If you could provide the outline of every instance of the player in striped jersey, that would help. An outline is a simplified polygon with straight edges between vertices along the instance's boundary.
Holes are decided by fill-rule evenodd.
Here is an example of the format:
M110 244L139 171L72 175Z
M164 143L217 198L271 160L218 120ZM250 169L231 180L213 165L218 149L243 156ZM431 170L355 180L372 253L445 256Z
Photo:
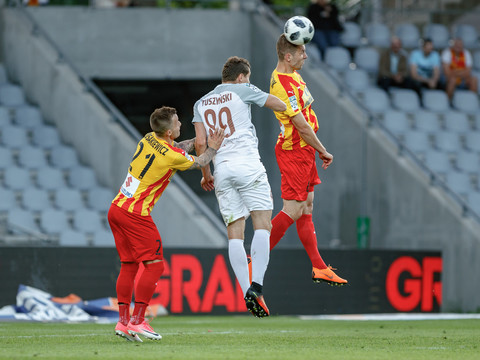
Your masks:
M219 128L225 128L225 139L214 160L215 172L213 177L208 166L203 169L202 187L208 191L214 188L222 216L227 227L229 260L244 294L247 308L257 317L269 316L269 311L262 296L263 279L269 260L269 241L273 204L270 187L265 169L260 159L256 134L251 118L251 104L283 112L287 107L280 99L262 91L250 83L250 63L245 59L231 56L224 65L222 72L222 83L210 92L197 101L194 107L194 124L196 132L196 143L197 153L201 153L205 150L207 132L211 133ZM250 284L247 260L244 244L245 220L251 215L254 229L254 234L251 245L252 265L252 283Z
M323 281L333 285L342 285L348 282L334 273L331 267L326 265L319 253L314 226L312 219L314 192L314 186L321 183L317 171L315 158L317 153L323 162L322 167L326 170L333 160L333 156L326 149L317 136L318 124L317 116L312 108L313 98L301 76L297 71L301 69L307 57L304 45L296 45L289 43L282 33L277 42L277 51L278 61L276 69L272 73L270 85L270 94L275 95L287 104L287 110L283 112L275 112L281 128L275 149L276 156L281 175L281 190L283 202L283 209L272 219L272 228L270 240L270 250L274 248L291 225L296 221L297 233L312 263L312 278L315 283Z
M164 270L162 241L157 228L150 215L153 208L177 170L200 169L210 162L221 145L224 137L224 129L218 129L210 135L206 151L198 157L187 154L194 149L194 139L186 140L180 143L174 141L180 134L181 124L174 108L164 106L154 111L150 117L150 125L153 131L149 133L138 143L136 151L131 161L126 178L122 185L109 210L108 219L115 241L121 264L120 272L117 281L116 288L119 307L119 320L115 329L116 334L132 341L141 341L137 334L157 340L162 338L144 320L145 311L151 299L157 282ZM134 281L141 261L145 266L136 286L135 305L131 319L130 317L130 304L134 287Z

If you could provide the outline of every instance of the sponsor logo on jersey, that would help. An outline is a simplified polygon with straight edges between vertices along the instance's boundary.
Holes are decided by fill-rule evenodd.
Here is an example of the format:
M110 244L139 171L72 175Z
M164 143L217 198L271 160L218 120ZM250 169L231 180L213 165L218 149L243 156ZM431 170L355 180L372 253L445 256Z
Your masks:
M246 86L251 88L253 91L257 92L261 92L261 90L259 88L252 84L248 83L247 82Z
M291 96L288 98L290 103L291 108L295 111L298 110L298 105L297 100L295 96Z
M186 158L190 161L194 161L193 157L187 153L185 151L185 154L184 154Z
M133 176L129 173L128 173L125 180L120 189L123 195L129 198L133 197L140 183L140 181Z

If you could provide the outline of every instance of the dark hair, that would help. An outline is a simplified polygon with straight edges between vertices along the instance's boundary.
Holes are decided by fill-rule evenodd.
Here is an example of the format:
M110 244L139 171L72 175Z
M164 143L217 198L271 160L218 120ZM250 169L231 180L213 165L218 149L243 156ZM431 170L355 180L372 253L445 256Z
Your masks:
M422 41L422 46L426 45L428 43L432 43L433 45L433 42L431 38L424 38Z
M278 59L279 61L283 61L287 53L294 54L295 54L297 50L299 45L295 45L289 42L286 38L284 34L282 34L279 38L277 42L276 47Z
M250 65L249 61L243 58L237 56L233 56L228 58L222 69L222 82L229 81L235 81L240 74L247 75L250 73Z
M168 129L170 129L171 123L173 117L176 113L176 109L171 107L163 106L162 107L154 110L150 117L150 125L153 131L161 136L163 136Z

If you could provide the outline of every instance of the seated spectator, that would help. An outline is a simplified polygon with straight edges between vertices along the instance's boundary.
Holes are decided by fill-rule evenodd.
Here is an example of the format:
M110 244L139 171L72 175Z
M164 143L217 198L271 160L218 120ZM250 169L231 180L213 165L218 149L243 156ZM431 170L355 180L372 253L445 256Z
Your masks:
M395 36L391 38L391 46L382 53L380 57L377 84L387 92L391 86L405 88L413 88L413 83L411 79L408 75L407 53L402 48L401 39Z
M463 41L458 38L453 40L453 45L449 48L445 49L442 53L441 59L446 82L446 91L449 99L452 99L455 88L468 89L477 93L478 80L471 71L473 61L472 60L472 56L469 50L465 49L464 50Z
M423 39L422 49L417 49L411 52L409 60L411 77L414 82L414 88L421 97L421 88L424 87L430 89L439 89L444 88L440 82L440 68L441 64L438 52L434 50L434 46L431 39Z
M315 33L312 42L317 45L323 58L326 48L340 45L340 33L344 30L342 25L339 20L338 16L339 12L337 7L328 0L316 0L311 3L307 10L307 16L311 21L315 29Z

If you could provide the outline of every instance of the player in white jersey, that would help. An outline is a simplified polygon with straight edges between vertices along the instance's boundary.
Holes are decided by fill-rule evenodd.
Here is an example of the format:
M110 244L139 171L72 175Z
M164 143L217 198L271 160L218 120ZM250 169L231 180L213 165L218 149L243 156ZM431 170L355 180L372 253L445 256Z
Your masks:
M224 65L222 72L222 83L195 103L193 121L196 133L196 150L198 156L205 151L207 135L220 127L225 129L225 138L214 159L214 176L212 176L209 165L202 169L203 177L201 181L202 188L207 191L215 189L220 211L227 228L229 242L228 249L230 262L244 294L247 307L256 317L269 316L269 311L264 300L262 292L264 275L269 261L269 242L273 204L270 186L265 169L260 159L256 134L251 115L251 104L269 108L275 111L286 111L286 104L275 96L262 91L250 83L250 65L247 59L231 56ZM252 267L252 283L250 284L247 258L244 246L245 221L251 214L254 232L251 245Z

